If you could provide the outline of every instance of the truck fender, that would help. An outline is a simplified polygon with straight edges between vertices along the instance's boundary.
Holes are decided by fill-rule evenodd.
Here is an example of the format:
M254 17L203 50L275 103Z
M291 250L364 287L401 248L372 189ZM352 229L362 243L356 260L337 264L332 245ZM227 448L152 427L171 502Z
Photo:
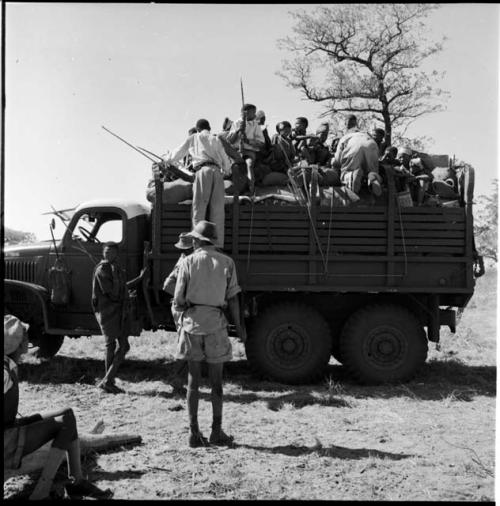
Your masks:
M65 330L51 327L49 322L48 311L49 294L47 289L37 284L22 281L6 279L4 282L4 294L8 292L12 288L26 292L33 296L42 312L44 331L49 334L66 334Z

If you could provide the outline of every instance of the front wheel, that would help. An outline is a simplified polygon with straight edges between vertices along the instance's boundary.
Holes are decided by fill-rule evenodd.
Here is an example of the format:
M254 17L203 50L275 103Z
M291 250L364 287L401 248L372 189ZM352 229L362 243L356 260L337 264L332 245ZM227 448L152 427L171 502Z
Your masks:
M38 358L46 359L51 358L57 354L61 347L64 341L64 335L53 335L40 332L35 334L30 335L30 340L37 349L34 353Z
M341 336L341 353L344 365L350 375L360 382L369 384L401 382L410 380L426 360L428 348L426 335L423 328L413 313L404 307L395 305L371 305L356 311L348 320L344 326Z
M331 342L330 329L328 324L321 314L311 307L299 303L285 302L269 306L259 315L250 326L248 339L246 343L246 354L251 367L254 371L270 379L284 383L295 384L308 383L316 381L323 375L331 354Z

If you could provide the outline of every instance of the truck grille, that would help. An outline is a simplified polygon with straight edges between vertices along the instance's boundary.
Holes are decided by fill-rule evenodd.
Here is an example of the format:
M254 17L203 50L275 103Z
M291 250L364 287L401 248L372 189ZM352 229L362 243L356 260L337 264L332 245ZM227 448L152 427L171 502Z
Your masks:
M5 260L5 279L9 279L22 281L29 282L35 282L36 278L36 261Z

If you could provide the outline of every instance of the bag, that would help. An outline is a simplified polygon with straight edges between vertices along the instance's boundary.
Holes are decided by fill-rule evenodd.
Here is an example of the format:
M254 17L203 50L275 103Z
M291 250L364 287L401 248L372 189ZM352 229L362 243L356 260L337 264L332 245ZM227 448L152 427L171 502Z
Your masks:
M70 300L71 290L70 273L67 269L63 261L59 258L57 258L54 265L49 271L49 280L50 300L53 305L67 305Z

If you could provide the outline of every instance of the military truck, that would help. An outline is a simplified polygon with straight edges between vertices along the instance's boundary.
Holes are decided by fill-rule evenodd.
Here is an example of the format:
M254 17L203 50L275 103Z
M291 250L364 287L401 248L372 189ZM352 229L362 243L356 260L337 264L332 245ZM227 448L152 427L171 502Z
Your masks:
M362 383L398 382L409 380L426 360L429 342L438 343L442 325L455 332L457 310L465 307L473 294L479 257L474 247L473 224L473 169L465 167L459 178L459 196L454 206L408 207L399 204L392 176L388 178L388 188L381 205L360 205L349 207L326 205L311 192L310 202L281 205L264 200L260 203L234 196L226 206L224 251L235 260L242 292L241 305L247 328L246 356L255 374L285 383L308 383L321 378L332 356L343 365L351 376ZM174 245L180 233L191 229L191 208L190 204L164 204L162 171L155 170L154 203L150 206L117 200L99 200L80 204L65 223L66 229L62 239L31 245L5 248L5 309L30 324L29 338L43 358L57 354L65 338L100 335L100 331L91 308L91 279L94 266L101 258L102 242L112 239L119 243L120 257L129 279L136 277L143 267L148 267L131 302L132 335L139 335L144 330L174 330L168 294L162 291L162 283L180 256ZM59 297L54 283L54 273L66 276L67 297Z

